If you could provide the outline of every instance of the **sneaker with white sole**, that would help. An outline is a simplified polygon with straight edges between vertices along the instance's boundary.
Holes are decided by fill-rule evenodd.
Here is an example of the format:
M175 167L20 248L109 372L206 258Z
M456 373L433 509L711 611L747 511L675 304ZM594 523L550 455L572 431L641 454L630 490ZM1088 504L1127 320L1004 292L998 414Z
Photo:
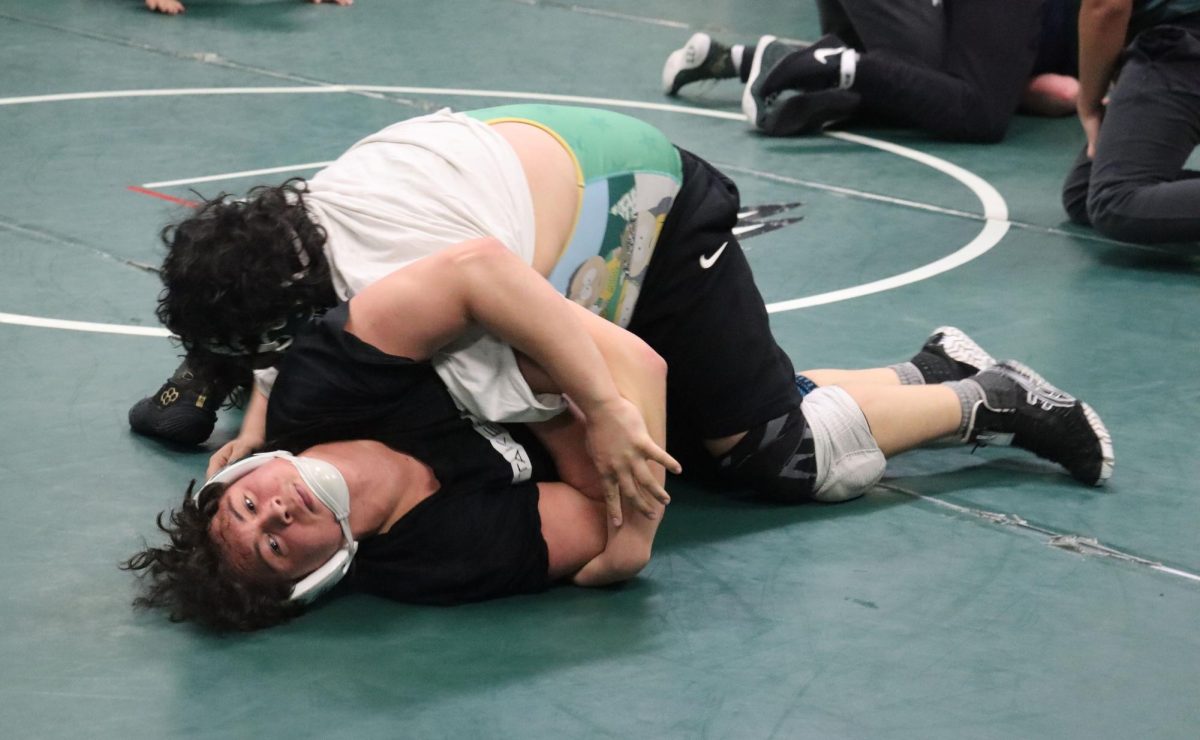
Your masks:
M964 332L956 327L944 326L936 328L927 339L919 352L910 360L921 373L926 384L961 380L972 376L995 365L996 361L993 356L986 351Z
M807 47L780 41L773 36L762 36L757 43L742 100L743 111L753 127L782 136L785 126L791 133L810 132L846 117L857 108L858 96L845 91L841 94L807 98L796 93L810 93L839 90L850 85L841 85L843 72L843 56L852 68L858 57L857 52L831 33ZM774 106L776 96L781 100Z
M750 70L743 90L742 109L750 125L755 128L759 128L759 116L768 96L761 93L761 81L764 72L769 70L782 59L800 48L780 41L774 35L764 35L756 42Z
M662 84L664 93L669 96L675 96L682 87L697 81L737 77L737 71L733 64L730 48L716 41L708 33L696 32L683 47L674 51L668 56L662 71Z
M1111 436L1098 415L1090 406L1055 387L1027 366L1012 360L1005 360L963 382L976 382L983 391L983 400L977 401L970 410L969 426L963 441L986 445L1012 446L1024 449L1064 467L1078 480L1090 485L1101 485L1111 476L1115 462Z
M793 52L778 59L771 65L764 65L761 74L761 94L766 95L786 89L808 92L833 89L849 89L853 84L856 74L859 52L832 33L807 46L793 48Z

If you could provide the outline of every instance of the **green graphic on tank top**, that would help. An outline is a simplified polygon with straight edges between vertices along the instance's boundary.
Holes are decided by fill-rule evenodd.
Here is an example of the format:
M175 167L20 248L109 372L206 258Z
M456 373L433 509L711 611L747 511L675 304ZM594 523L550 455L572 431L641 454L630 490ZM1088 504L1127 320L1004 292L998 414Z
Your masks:
M550 277L552 283L569 298L620 326L627 326L632 317L645 275L678 186L675 182L659 175L639 173L614 177L589 183L585 189L579 221L571 242Z
M659 130L634 118L606 110L544 105L514 105L467 112L483 122L520 121L534 124L555 135L575 160L582 190L575 227L549 278L558 291L619 326L628 326L665 219L683 180L679 152Z

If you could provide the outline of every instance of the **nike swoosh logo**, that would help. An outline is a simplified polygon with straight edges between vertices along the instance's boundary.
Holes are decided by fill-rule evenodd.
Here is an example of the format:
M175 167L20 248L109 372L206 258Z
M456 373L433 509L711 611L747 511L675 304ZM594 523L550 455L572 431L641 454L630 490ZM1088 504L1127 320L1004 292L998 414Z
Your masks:
M820 49L814 52L814 57L820 64L826 64L829 57L846 52L848 47L842 46L830 49Z
M708 256L702 255L699 258L699 262L701 269L707 270L717 261L722 254L728 244L727 240L713 254Z

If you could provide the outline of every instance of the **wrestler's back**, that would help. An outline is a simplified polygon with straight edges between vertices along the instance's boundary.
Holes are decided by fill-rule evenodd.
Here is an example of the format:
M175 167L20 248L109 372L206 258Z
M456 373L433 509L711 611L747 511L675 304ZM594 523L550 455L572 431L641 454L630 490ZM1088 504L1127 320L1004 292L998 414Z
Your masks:
M492 128L514 148L528 181L535 215L535 252L532 266L543 275L549 276L573 230L580 194L575 165L569 154L555 137L540 127L515 121L492 123Z

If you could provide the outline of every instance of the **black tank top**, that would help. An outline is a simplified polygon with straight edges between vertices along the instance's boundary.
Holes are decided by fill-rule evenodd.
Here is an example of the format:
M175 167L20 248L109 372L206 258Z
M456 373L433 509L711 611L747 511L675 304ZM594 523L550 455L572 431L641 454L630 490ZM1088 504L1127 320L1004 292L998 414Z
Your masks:
M481 424L463 416L429 363L388 355L344 331L348 307L344 303L316 320L298 337L284 359L268 405L267 428L268 449L287 449L297 453L318 443L369 438L417 458L433 469L441 488L415 507L386 533L362 540L348 582L354 587L389 598L416 603L451 604L543 590L548 584L548 557L541 531L536 481L556 478L549 456L524 428Z

